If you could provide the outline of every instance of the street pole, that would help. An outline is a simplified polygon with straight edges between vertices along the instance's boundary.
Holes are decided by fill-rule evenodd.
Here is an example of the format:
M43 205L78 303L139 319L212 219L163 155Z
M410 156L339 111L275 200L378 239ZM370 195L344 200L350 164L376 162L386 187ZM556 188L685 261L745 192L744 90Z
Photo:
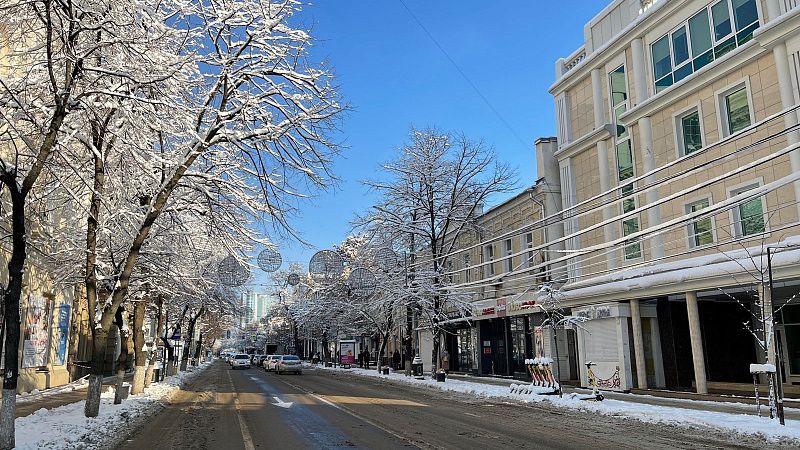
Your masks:
M776 410L780 424L785 425L784 409L783 404L783 378L781 360L781 351L779 343L775 318L775 310L773 302L773 283L771 257L771 248L767 246L768 277L770 297L770 325L772 334L775 344L775 369L776 385Z
M168 309L165 308L165 314L164 337L164 343L162 353L162 364L161 377L161 381L164 381L166 375L165 373L167 369L167 361L168 329L169 328L168 321Z

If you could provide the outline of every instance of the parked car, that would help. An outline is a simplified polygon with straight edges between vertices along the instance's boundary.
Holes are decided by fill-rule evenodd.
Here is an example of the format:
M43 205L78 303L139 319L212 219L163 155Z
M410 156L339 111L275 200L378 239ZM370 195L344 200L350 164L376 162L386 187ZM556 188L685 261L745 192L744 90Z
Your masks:
M263 365L266 371L271 371L275 370L275 367L277 363L280 359L282 355L270 355L268 359L264 361Z
M293 372L299 375L302 374L302 362L298 356L292 355L283 355L278 361L277 359L275 370L276 374L282 374L288 372Z
M236 354L232 359L232 369L242 368L249 369L251 366L250 360L250 356L246 354Z
M270 356L268 355L258 355L258 357L254 359L253 365L259 367L263 368L263 364L265 360Z

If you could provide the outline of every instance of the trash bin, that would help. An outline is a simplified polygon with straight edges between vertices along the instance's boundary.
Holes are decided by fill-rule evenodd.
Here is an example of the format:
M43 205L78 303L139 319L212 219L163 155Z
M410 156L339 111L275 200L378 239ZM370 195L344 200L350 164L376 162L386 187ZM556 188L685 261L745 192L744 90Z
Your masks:
M446 378L446 373L442 370L437 371L437 372L435 376L437 382L444 382Z
M412 376L418 379L424 379L423 370L423 364L421 359L418 355L414 357L411 366L412 372Z
M389 367L387 366L383 366L382 369L382 374L385 375L389 375Z

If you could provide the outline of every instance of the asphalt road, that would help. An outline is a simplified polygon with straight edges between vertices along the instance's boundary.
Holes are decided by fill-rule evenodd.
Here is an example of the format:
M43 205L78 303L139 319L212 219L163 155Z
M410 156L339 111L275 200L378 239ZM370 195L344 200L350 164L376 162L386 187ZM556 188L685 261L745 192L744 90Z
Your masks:
M622 448L762 448L766 444L759 439L720 434L710 429L657 425L582 412L558 410L546 405L533 405L477 399L432 389L320 370L306 370L303 375L278 375L258 369L232 370L224 362L217 362L174 397L172 402L120 447L124 449L326 449L349 448L380 449L411 448L471 449L504 448L574 448L589 449Z

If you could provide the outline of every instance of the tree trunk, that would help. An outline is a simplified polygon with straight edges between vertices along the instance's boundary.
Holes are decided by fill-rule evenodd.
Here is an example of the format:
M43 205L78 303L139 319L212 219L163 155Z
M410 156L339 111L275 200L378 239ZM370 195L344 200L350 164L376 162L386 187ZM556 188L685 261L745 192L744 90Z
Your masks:
M203 312L204 308L201 307L196 315L190 315L187 333L183 350L182 355L180 366L180 371L184 371L187 369L188 361L191 351L191 344L194 338L195 326L198 319Z
M432 365L431 374L432 378L435 378L438 367L439 351L441 333L438 329L433 333L432 352Z
M9 449L15 446L14 424L19 364L20 318L19 311L22 291L23 271L26 259L26 235L24 202L26 196L17 188L16 179L10 176L12 182L5 182L11 194L12 206L12 254L8 264L9 281L5 293L5 351L2 404L0 411L0 448Z
M194 359L194 364L195 366L199 364L202 354L203 334L201 331L196 345Z
M89 385L87 391L87 398L84 412L86 417L95 417L99 414L100 396L102 387L103 367L105 353L110 327L103 327L97 320L101 308L98 303L98 292L96 266L97 249L97 234L100 212L101 196L104 190L105 170L102 159L96 154L94 160L94 183L89 214L87 218L87 243L85 277L87 308L89 319L89 325L92 335L92 354L90 367Z
M131 336L129 331L125 330L123 323L124 308L120 307L117 311L115 318L116 325L118 329L118 334L120 341L120 354L117 361L116 378L115 386L116 385L114 404L120 404L122 401L122 392L125 375L128 363L130 349L129 349Z
M108 337L108 332L103 329L95 329L93 335L93 348L87 396L84 413L86 417L95 417L99 414L100 398L102 387L104 354L106 348Z
M154 345L154 351L151 353L149 362L147 366L144 383L146 388L153 380L153 374L158 355L158 351L157 346ZM160 295L156 301L158 308L158 321L156 335L157 339L163 336L165 324L165 316L163 312L163 301ZM166 357L166 351L162 356L162 372L166 367L165 361Z
M145 339L143 327L144 318L148 304L147 299L142 299L135 304L134 308L133 331L133 350L135 365L135 369L131 393L135 395L142 393L144 389L145 383L147 352L145 349Z
M406 376L411 376L411 365L413 361L413 336L412 338L413 330L413 309L411 306L407 306L406 311L406 332L403 341L405 357L404 360L404 367Z

